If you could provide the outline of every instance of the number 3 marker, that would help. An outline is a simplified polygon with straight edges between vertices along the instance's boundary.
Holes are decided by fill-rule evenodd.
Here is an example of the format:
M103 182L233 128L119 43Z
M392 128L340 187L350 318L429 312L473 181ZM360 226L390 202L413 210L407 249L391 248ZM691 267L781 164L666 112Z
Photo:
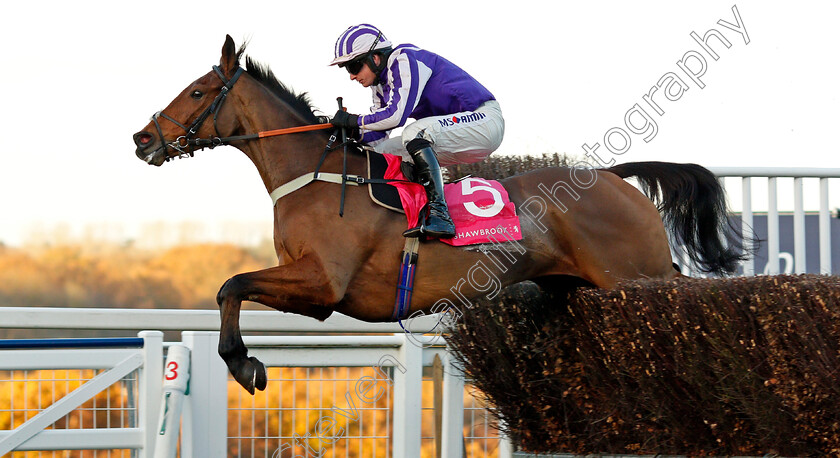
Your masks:
M167 369L168 371L165 376L166 381L167 380L173 380L177 378L178 377L178 373L177 371L178 367L178 363L175 361L170 361L167 365Z

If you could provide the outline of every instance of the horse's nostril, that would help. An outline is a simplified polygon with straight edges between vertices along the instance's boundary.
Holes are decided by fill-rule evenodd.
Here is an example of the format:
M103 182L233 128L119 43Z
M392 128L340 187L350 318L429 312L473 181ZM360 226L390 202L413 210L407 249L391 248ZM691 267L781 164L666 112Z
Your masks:
M145 132L140 132L136 134L135 133L134 138L135 144L139 146L146 146L152 142L154 138L152 135Z

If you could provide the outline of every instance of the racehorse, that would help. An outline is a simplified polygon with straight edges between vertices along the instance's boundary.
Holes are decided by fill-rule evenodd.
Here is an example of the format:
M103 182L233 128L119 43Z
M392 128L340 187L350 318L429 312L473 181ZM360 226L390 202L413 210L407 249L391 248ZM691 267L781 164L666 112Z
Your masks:
M456 304L463 298L472 299L486 293L491 275L503 286L527 280L550 286L577 281L608 289L624 279L669 279L681 275L673 266L666 224L694 261L706 272L733 273L741 257L740 245L727 232L725 193L711 172L697 165L639 161L602 169L584 167L539 169L501 180L521 215L522 240L493 244L496 248L514 244L514 248L491 256L494 260L515 259L511 263L493 262L487 250L458 248L435 242L423 243L415 278L413 300L407 313L438 311L435 304ZM249 355L240 335L239 316L242 301L255 301L275 309L325 320L335 311L366 321L392 321L400 257L404 242L405 216L373 204L365 186L348 186L344 197L336 184L316 180L276 201L274 208L274 243L279 266L234 276L224 283L217 295L221 316L219 352L235 379L251 393L266 386L265 366ZM284 127L315 125L319 122L305 94L295 94L278 80L270 69L247 57L245 69L239 65L246 46L237 47L227 35L219 65L193 82L133 137L138 158L158 167L173 157L191 155L200 148L231 144L246 154L255 165L268 192L317 169L337 173L349 173L364 174L366 159L358 155L329 154L318 164L331 132L324 130L265 137L253 133ZM635 176L648 196L623 180ZM486 277L479 281L475 267L481 263ZM344 204L343 218L336 210Z

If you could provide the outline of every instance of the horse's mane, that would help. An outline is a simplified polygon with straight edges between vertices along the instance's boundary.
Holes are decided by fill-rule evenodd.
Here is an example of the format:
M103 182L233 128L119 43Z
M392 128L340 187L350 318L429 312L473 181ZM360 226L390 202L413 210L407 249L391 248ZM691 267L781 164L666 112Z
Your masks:
M279 81L270 68L266 65L258 62L249 56L246 56L246 70L249 75L261 83L303 117L307 121L313 123L319 122L317 116L307 93L296 94L290 87ZM244 52L246 44L243 44L237 52L237 62Z

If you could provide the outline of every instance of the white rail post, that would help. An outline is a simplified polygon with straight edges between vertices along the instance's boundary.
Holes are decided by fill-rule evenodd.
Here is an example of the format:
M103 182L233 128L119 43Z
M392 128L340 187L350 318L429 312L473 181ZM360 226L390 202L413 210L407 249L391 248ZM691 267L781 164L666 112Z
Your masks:
M138 452L138 458L153 458L156 436L156 423L158 418L159 404L162 388L161 383L163 375L163 333L159 331L140 331L137 336L144 339L143 354L143 366L138 372L139 399L138 412L138 422L143 432L143 449Z
M795 268L794 272L797 274L803 274L807 272L806 255L805 219L803 189L803 177L796 177L794 180L794 264Z
M173 345L168 348L159 417L156 429L157 435L154 458L176 458L183 402L189 387L190 365L190 353L188 348L182 345Z
M780 251L779 246L780 242L779 221L777 198L777 178L772 176L768 178L768 215L767 219L768 231L768 261L765 273L771 275L776 275L780 273L780 266L779 257Z
M820 199L819 222L819 236L820 258L820 274L832 275L831 228L831 216L828 203L829 197L828 178L820 178Z
M444 358L443 395L442 424L442 458L462 458L463 452L464 398L464 381L461 369L456 365L456 361L451 352L447 351Z
M184 331L182 335L182 343L191 351L191 363L189 393L185 400L182 421L183 425L181 447L181 454L185 457L222 458L227 457L227 368L218 353L219 331Z
M756 249L746 235L754 236L751 188L751 177L742 177L742 237L745 242L744 248L751 250ZM748 258L743 263L743 275L747 276L751 276L755 274L755 257L751 253Z
M514 452L513 445L507 435L500 431L498 454L498 458L512 458Z
M393 457L416 457L420 456L421 445L422 369L423 362L422 357L423 352L421 347L409 340L406 334L402 334L403 341L399 353L399 359L405 368L405 373L395 368L394 372L393 443Z

